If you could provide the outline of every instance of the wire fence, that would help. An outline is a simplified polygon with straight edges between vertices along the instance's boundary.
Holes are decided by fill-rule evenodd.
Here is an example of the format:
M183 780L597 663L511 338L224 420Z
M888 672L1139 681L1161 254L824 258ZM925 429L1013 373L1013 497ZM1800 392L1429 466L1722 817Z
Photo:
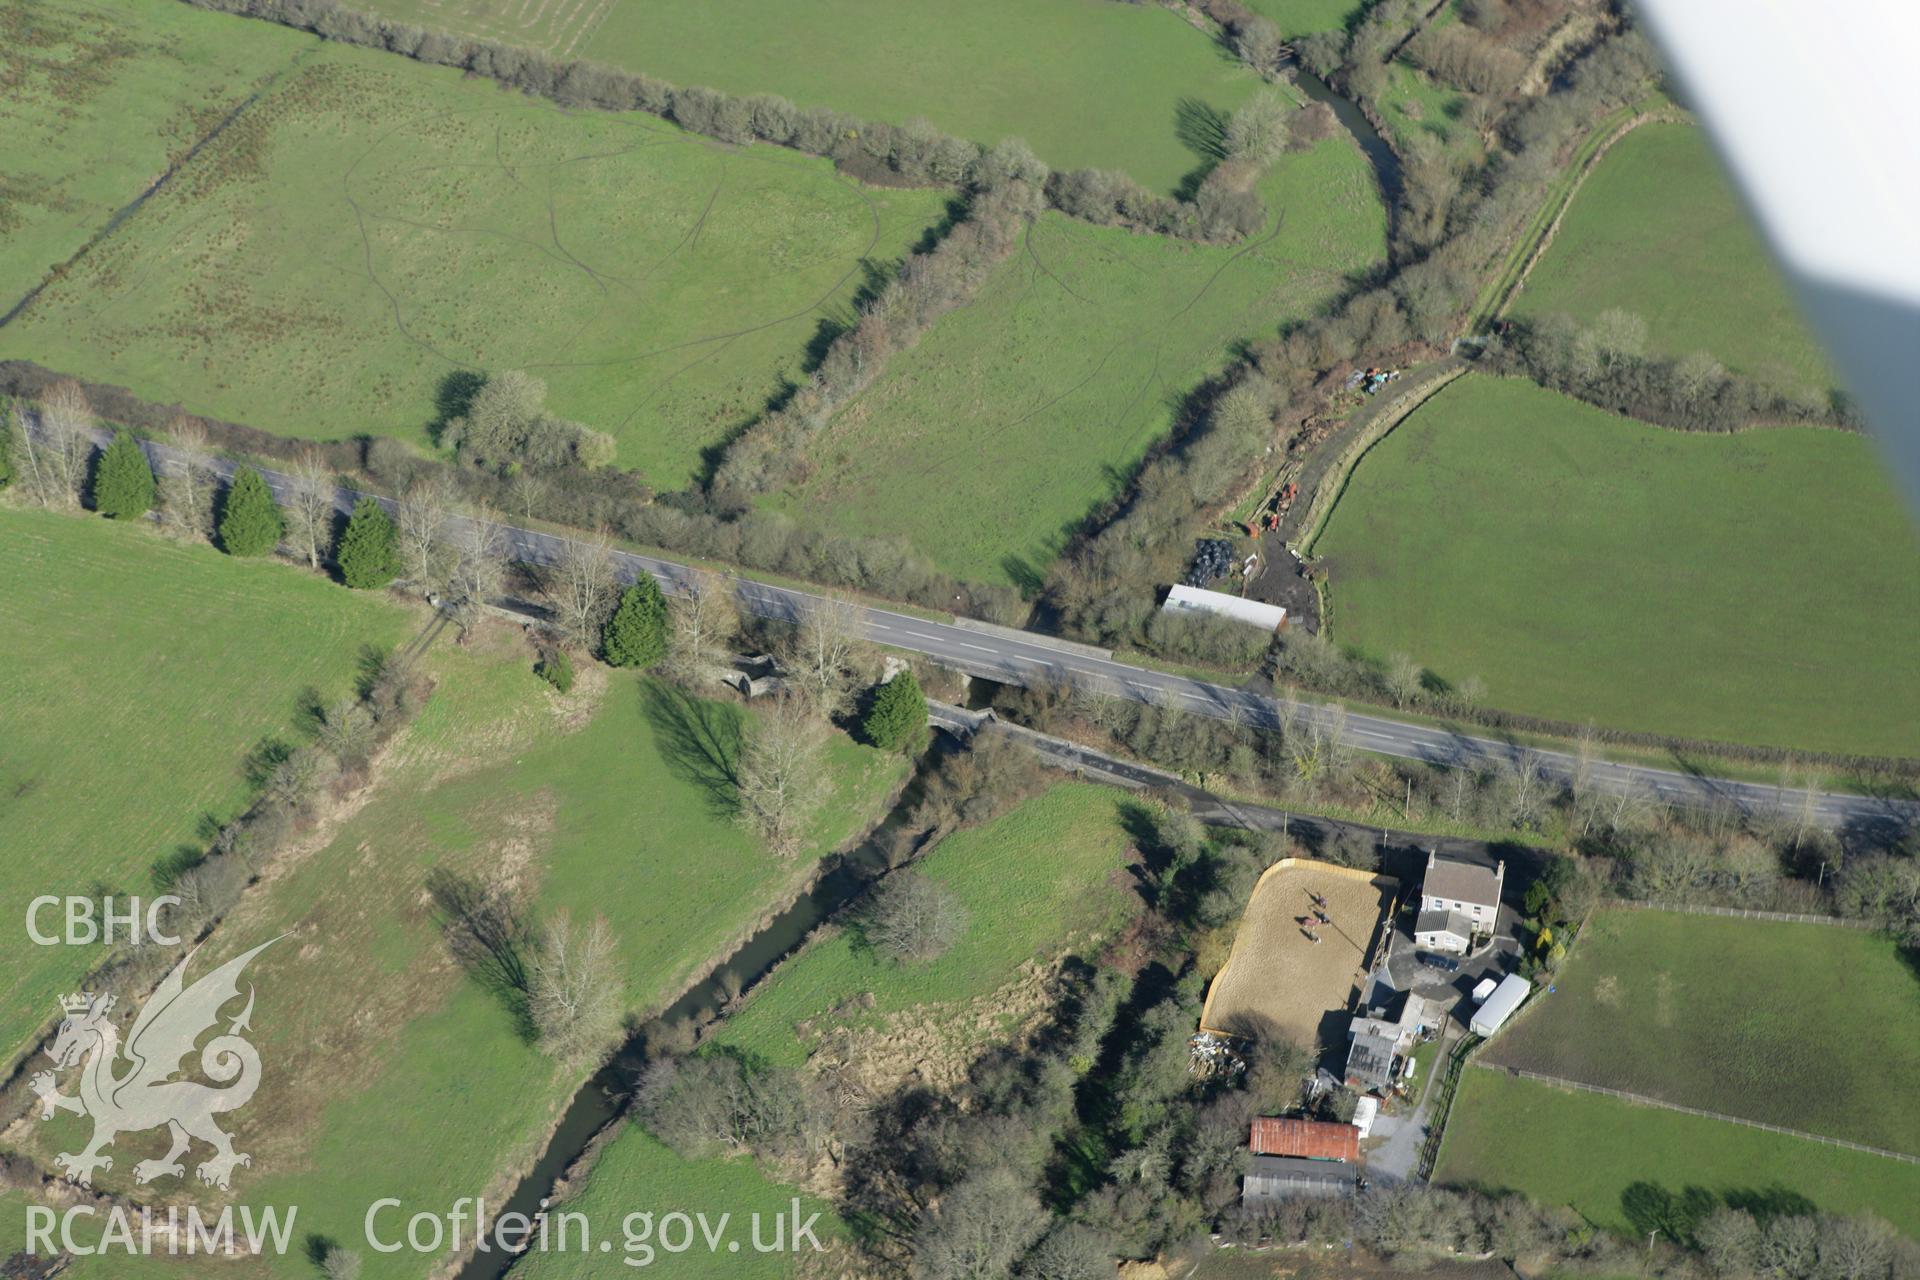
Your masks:
M1639 1094L1514 1067L1475 1061L1466 1064L1487 1070L1504 1072L1514 1076L1568 1089L1599 1094L1638 1104L1743 1126L1860 1152L1911 1164L1920 1164L1920 1156L1883 1149L1851 1141L1674 1103Z
M1872 931L1883 927L1881 922L1819 914L1802 914L1702 905L1669 904L1647 901L1623 900L1606 905L1636 910L1655 910L1689 914L1734 917L1784 923L1818 924L1866 931Z

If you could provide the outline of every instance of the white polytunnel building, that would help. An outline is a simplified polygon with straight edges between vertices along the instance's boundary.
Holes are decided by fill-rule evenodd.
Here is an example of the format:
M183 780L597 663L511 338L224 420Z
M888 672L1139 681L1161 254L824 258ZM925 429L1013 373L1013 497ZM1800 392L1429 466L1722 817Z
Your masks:
M1482 1002L1472 1015L1470 1027L1473 1033L1485 1037L1493 1035L1524 1002L1532 992L1531 984L1519 975L1511 974L1506 976L1489 996Z
M1206 613L1260 627L1270 632L1278 629L1285 624L1288 615L1285 608L1220 592L1180 585L1173 585L1162 607L1162 611L1170 613Z

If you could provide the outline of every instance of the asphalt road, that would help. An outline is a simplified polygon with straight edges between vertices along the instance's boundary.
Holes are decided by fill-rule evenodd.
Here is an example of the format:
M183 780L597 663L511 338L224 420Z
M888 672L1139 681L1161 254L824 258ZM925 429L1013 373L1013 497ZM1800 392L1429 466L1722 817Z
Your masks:
M1528 754L1543 774L1570 779L1582 766L1575 754L1517 746L1492 738L1270 696L1134 666L1036 633L958 626L879 607L857 606L869 638L882 645L923 655L968 674L1010 684L1067 683L1100 694L1143 701L1261 727L1275 727L1295 717L1342 719L1346 741L1361 750L1438 765L1517 764ZM1808 812L1813 822L1829 828L1907 823L1920 819L1920 802L1798 790L1632 764L1593 760L1585 766L1592 786L1613 793L1633 791L1674 804L1703 807L1727 801L1748 812ZM822 596L736 578L742 608L760 617L792 621ZM503 524L501 530L511 558L535 566L555 563L569 540L562 536ZM625 581L650 572L670 594L679 591L690 570L686 565L625 551L614 552ZM145 445L156 466L172 464L177 454L164 445ZM289 483L284 474L262 470L271 487L281 494ZM342 489L335 504L347 511L361 493ZM232 465L216 459L216 470L228 471Z

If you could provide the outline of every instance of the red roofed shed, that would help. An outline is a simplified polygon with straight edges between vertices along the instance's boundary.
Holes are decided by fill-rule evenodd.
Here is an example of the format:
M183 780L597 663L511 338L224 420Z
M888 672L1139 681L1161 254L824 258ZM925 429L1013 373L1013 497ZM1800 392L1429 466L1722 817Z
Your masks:
M1254 1154L1350 1162L1358 1162L1358 1130L1352 1125L1292 1118L1262 1118L1253 1119L1250 1146Z

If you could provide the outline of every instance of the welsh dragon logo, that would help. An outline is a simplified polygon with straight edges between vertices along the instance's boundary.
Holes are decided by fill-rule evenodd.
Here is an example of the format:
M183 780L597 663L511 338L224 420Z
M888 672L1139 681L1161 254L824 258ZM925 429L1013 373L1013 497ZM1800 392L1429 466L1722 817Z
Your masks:
M236 1150L214 1117L247 1105L261 1081L257 1050L238 1033L249 1029L255 994L249 985L246 1004L223 1033L209 1040L199 1052L199 1067L222 1088L174 1077L202 1033L218 1022L221 1009L239 996L239 979L246 966L276 938L241 955L185 987L184 975L191 953L171 971L147 1001L122 1046L110 1016L113 996L74 995L61 999L64 1018L48 1055L61 1071L84 1059L77 1098L59 1093L54 1071L39 1071L29 1083L41 1100L43 1121L63 1110L94 1118L93 1136L82 1153L58 1153L56 1163L74 1182L90 1186L94 1169L112 1169L112 1157L101 1153L118 1135L167 1126L172 1143L164 1158L139 1161L133 1168L136 1184L184 1172L180 1159L196 1138L215 1150L196 1170L199 1181L226 1190L234 1167L251 1164L251 1157Z

